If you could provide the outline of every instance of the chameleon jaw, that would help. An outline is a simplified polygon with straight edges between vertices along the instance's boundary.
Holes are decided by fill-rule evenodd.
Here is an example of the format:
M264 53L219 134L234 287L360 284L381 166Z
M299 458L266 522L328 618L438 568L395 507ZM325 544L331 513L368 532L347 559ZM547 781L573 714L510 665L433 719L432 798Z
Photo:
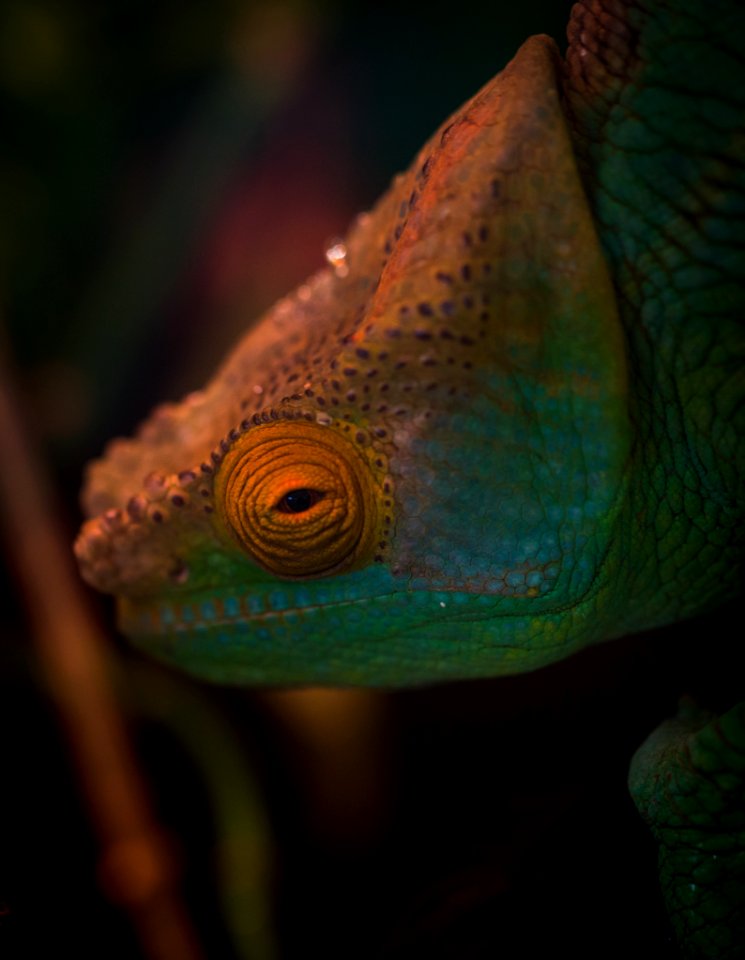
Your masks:
M550 632L523 608L502 609L499 598L460 592L417 589L382 565L324 580L246 584L215 590L190 591L181 596L118 597L118 623L123 633L150 655L206 680L233 685L357 685L389 687L446 681L482 675L485 661L495 676L535 669L568 655L588 641L582 630L574 630L566 610L555 610L546 617L555 625Z

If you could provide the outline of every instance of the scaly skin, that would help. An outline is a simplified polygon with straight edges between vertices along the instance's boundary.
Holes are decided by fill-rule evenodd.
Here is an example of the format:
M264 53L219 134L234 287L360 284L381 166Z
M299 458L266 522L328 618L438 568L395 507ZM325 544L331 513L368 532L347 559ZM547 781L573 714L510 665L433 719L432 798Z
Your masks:
M718 719L688 703L683 703L677 717L661 725L638 750L633 760L629 779L632 796L659 843L660 875L666 902L685 956L736 960L745 950L745 702L737 705Z
M593 643L702 612L737 594L741 580L743 340L743 68L737 47L745 22L735 6L589 0L574 9L565 63L548 37L531 38L502 73L443 125L371 213L358 218L346 242L346 255L279 304L250 330L203 392L157 411L133 441L118 441L91 467L84 499L90 517L75 547L83 574L95 587L116 594L122 631L149 651L203 677L231 683L340 683L397 685L531 670ZM652 820L679 801L648 790L659 755L647 749L634 776L636 797ZM725 933L736 941L743 932L723 918Z
M629 551L639 559L631 595L681 598L681 616L693 605L740 588L742 572L744 280L745 129L742 124L743 66L740 42L745 22L731 4L682 3L674 16L661 5L647 0L627 9L622 4L582 4L575 9L569 31L568 78L565 88L575 143L603 246L612 271L634 379L629 408L635 436L629 501L636 524L622 525ZM740 703L719 719L685 706L678 717L655 732L635 756L629 780L633 798L658 840L662 889L684 956L734 959L745 955L745 705Z
M744 15L730 3L700 4L687 0L674 11L652 0L629 6L617 3L577 5L569 29L567 97L574 137L594 215L613 276L634 378L628 406L635 437L631 496L636 525L623 524L637 559L637 575L630 590L637 603L644 596L665 594L669 604L680 603L680 617L710 597L737 592L741 581L741 536L738 531L745 491L743 469L743 405L745 229L743 225L745 132L742 122L743 63L739 39Z

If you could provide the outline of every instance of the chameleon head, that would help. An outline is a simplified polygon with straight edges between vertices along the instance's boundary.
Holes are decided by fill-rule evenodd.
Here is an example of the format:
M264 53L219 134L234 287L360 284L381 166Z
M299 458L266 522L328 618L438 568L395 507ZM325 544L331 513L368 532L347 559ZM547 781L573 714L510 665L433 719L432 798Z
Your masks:
M624 346L612 286L583 190L560 101L555 48L547 38L533 38L503 72L446 122L371 212L357 220L346 241L345 270L325 269L280 303L245 335L204 391L157 410L135 439L115 441L104 458L91 466L84 500L89 519L75 547L85 578L117 596L121 630L143 647L202 676L228 682L397 684L523 670L551 661L609 632L595 612L613 554L613 525L621 504L629 444Z

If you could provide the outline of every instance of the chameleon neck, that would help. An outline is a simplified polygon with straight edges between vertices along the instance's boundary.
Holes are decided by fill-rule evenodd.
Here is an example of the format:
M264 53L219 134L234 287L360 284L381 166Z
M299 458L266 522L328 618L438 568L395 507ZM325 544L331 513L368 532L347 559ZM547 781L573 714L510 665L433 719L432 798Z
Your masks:
M681 615L687 612L684 585L689 584L691 607L710 594L712 601L737 590L737 562L725 546L739 520L735 505L742 502L743 479L735 467L742 457L744 383L740 375L745 347L743 332L745 257L745 174L743 170L745 73L739 44L745 32L745 12L728 3L682 0L665 5L649 0L626 4L613 0L585 0L576 5L571 19L564 92L583 178L611 270L635 376L631 411L638 439L634 453L636 494L629 500L628 549L631 556L661 559L638 567L632 592L643 607L672 592L681 597ZM656 508L650 509L650 490L655 494Z

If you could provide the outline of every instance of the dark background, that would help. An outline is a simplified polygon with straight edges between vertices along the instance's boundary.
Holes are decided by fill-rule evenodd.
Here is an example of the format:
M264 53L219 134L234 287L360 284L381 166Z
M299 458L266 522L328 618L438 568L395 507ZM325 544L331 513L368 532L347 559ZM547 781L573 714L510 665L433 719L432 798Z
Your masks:
M130 432L153 404L201 385L240 330L323 263L324 244L374 201L439 123L500 68L528 35L545 31L562 43L570 3L395 5L366 3L110 2L5 0L0 6L0 302L28 430L42 449L71 541L79 521L77 494L84 465L113 434ZM625 791L626 770L633 751L685 691L710 696L728 631L712 619L608 645L531 676L364 697L315 725L280 698L201 686L145 666L115 635L109 600L90 596L124 674L124 705L159 815L176 845L186 903L209 957L237 958L220 901L211 782L166 718L155 716L138 688L179 683L228 725L263 796L273 835L275 921L281 957L522 957L568 950L571 956L673 956L655 882L655 850ZM97 847L56 714L40 680L33 639L11 575L6 582L0 652L0 958L51 957L61 945L79 958L141 956L126 917L107 903L96 881Z

